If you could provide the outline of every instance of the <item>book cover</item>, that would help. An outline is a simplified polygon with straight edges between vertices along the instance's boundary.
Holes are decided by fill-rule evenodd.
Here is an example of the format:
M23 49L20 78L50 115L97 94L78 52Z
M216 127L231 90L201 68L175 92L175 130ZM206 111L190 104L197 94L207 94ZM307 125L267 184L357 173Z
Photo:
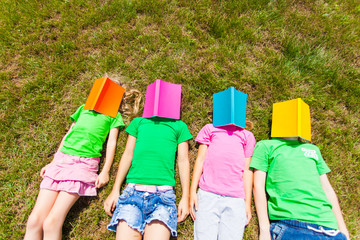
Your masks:
M271 127L271 137L297 138L301 138L308 141L311 141L311 126L310 111L309 106L300 98L291 100L277 103L273 103L272 129Z
M176 84L170 83L157 79L151 84L147 86L146 96L145 100L143 116L144 118L155 117L161 117L175 119L180 119L181 97L181 84Z
M108 78L106 77L104 78L96 79L91 90L84 107L86 109L95 111L111 117L116 118L118 111L125 89Z
M246 112L247 98L247 94L244 93L237 90L233 87L231 87L223 91L213 94L213 126L217 127L220 126L233 125L244 128L246 127Z

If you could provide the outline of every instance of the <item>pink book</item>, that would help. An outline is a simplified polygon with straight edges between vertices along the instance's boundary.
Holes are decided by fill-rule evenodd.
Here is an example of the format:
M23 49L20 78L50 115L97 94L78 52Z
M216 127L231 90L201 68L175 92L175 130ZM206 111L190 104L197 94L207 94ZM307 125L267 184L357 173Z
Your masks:
M157 79L151 84L147 86L146 96L144 109L143 116L144 118L155 117L161 117L175 119L180 119L181 94L181 84L176 84L170 83Z

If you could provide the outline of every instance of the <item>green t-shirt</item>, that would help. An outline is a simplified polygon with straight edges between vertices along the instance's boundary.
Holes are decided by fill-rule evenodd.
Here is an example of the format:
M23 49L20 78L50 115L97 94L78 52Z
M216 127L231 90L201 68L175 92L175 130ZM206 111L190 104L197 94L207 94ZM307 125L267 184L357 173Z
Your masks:
M297 220L317 224L338 230L337 222L332 210L332 206L322 188L320 180L320 175L330 172L330 170L324 161L317 146L309 143L300 143L299 141L280 139L275 139L259 141L255 147L250 166L250 168L267 172L266 185L266 191L268 195L268 211L270 220Z
M125 131L136 138L136 143L131 166L127 175L127 182L132 183L150 185L166 185L175 186L175 158L178 144L193 138L187 126L183 121L163 118L143 118L139 117L134 119L129 125Z
M72 121L76 122L72 129L66 137L63 146L60 151L67 154L75 156L86 157L100 157L102 148L110 129L117 127L123 127L124 123L119 112L116 118L104 115L91 110L83 109L84 105L81 105L74 114L70 116Z

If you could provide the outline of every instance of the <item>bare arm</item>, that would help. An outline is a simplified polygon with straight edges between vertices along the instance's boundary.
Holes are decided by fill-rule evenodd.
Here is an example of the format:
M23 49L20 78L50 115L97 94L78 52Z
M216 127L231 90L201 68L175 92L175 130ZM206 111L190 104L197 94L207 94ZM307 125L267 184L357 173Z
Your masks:
M114 185L112 191L105 201L104 204L104 209L106 213L110 216L112 216L112 212L115 210L116 202L120 194L120 189L123 182L130 168L132 161L135 145L136 141L136 137L129 135L128 138L124 152L121 158L116 177Z
M259 170L255 170L254 173L254 196L256 211L259 223L259 227L260 231L259 238L261 240L269 240L271 239L270 234L270 223L268 215L267 201L265 187L266 177L267 173Z
M114 157L116 148L116 144L119 131L119 127L115 127L117 128L112 128L109 133L108 142L107 140L106 155L105 162L102 170L96 180L95 185L96 188L99 188L103 186L108 183L109 179L109 173Z
M197 190L200 178L203 171L203 165L207 150L208 146L202 143L199 147L197 156L194 167L193 172L192 180L190 190L190 213L193 220L195 220L195 210L198 210L198 200L196 192Z
M331 202L332 206L332 210L336 218L338 225L340 231L346 235L347 239L350 239L348 230L347 229L345 222L343 218L340 206L335 192L332 187L326 174L324 174L320 176L320 180L322 185L322 187L329 201Z
M245 158L245 166L243 178L244 182L245 194L245 206L247 219L247 223L248 225L252 217L251 208L252 193L253 183L253 171L249 168L251 160L251 156L250 158Z
M189 195L190 173L190 166L188 154L188 141L186 141L179 144L178 145L178 151L177 149L178 155L178 161L179 173L182 190L182 196L178 206L178 217L177 221L180 222L184 220L185 220L189 213Z

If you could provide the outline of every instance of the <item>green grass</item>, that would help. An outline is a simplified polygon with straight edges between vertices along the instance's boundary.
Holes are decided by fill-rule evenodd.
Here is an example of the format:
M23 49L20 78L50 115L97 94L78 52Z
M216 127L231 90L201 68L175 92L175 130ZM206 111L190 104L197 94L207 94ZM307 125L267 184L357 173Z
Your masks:
M106 72L116 76L122 76L126 84L145 93L146 86L158 78L183 85L182 117L194 136L208 122L207 112L212 110L212 94L232 86L248 94L248 119L254 121L255 127L253 131L257 140L268 139L272 103L302 97L310 106L312 117L312 131L314 143L320 147L327 163L332 170L329 178L338 195L347 225L353 239L360 238L359 212L360 188L359 102L360 90L359 58L360 8L359 2L353 0L339 1L293 1L277 0L211 1L207 0L193 1L147 1L143 0L99 1L69 0L39 1L18 1L2 0L0 4L0 73L0 129L1 133L0 184L0 239L21 239L24 233L26 221L34 204L41 179L38 173L42 166L50 161L70 123L68 116L84 103L94 80ZM102 209L103 202L111 190L119 160L125 144L126 135L123 130L119 136L116 156L110 183L99 191L99 197L81 199L68 215L64 227L64 239L101 239L114 238L114 234L106 230L106 225L110 220ZM179 224L179 239L192 239L192 222L189 217L184 223ZM257 239L257 220L255 216L245 233L245 239ZM197 151L195 143L191 142L190 156L192 165Z

